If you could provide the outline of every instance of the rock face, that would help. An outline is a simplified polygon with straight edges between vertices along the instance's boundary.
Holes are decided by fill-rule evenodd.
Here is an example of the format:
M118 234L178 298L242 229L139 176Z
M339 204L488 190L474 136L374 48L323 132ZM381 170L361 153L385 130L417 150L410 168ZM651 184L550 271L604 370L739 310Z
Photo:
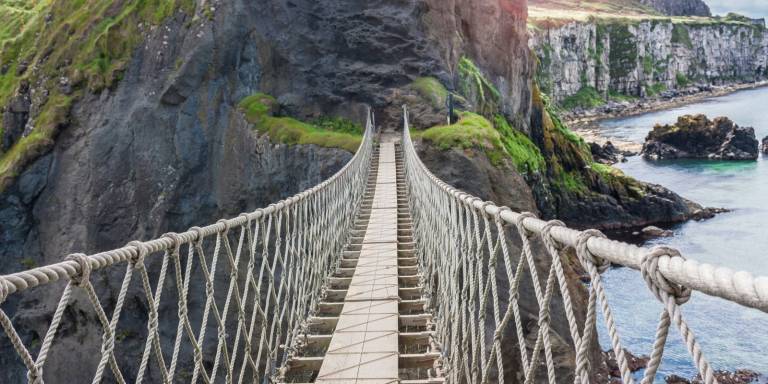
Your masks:
M711 121L704 115L686 115L678 118L677 124L671 125L656 125L646 138L642 153L645 158L653 160L690 158L695 159L726 160L755 160L758 156L758 142L755 137L754 129L750 127L739 127L726 117L718 117Z
M640 3L647 5L667 15L674 16L712 16L708 5L702 0L640 0Z
M542 24L531 30L530 44L539 58L541 64L537 77L542 90L556 101L561 102L572 96L591 90L606 100L610 93L637 97L654 96L669 90L684 90L694 84L721 85L764 80L768 77L768 34L763 26L744 23L730 23L714 19L711 24L678 24L661 20L640 21L631 23L602 20L591 22L571 22L564 24Z
M766 136L766 137L762 139L762 142L761 149L764 154L768 154L768 136Z

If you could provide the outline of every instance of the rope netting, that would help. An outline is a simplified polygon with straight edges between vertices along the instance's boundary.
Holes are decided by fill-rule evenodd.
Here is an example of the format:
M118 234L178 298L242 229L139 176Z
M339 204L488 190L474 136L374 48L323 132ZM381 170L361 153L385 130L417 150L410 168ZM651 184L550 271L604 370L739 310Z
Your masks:
M70 255L62 262L0 277L0 303L31 290L46 289L45 296L61 295L44 337L35 343L25 342L5 308L0 307L0 325L26 369L29 383L40 383L60 373L44 371L69 308L76 296L84 299L96 320L93 331L101 333L100 355L91 382L200 382L255 383L269 380L289 355L287 345L291 345L320 298L324 279L335 267L349 238L355 215L365 190L373 148L373 125L370 113L362 143L352 160L332 177L317 186L267 207L201 228L195 227L184 233L171 233L147 242L134 241L122 248L87 256L83 254ZM123 351L118 346L128 316L135 324L137 315L145 333L139 343L141 351ZM104 297L103 279L93 276L106 273L122 282L114 297ZM147 313L141 316L125 311L126 301L140 301ZM127 362L124 355L139 356L137 362ZM5 372L13 367L1 367Z
M530 213L518 213L454 189L433 175L421 162L410 138L408 113L404 106L403 149L407 184L414 225L414 232L425 289L435 320L436 335L443 351L444 372L450 383L502 383L511 375L507 366L514 363L516 376L506 381L563 383L556 376L558 363L553 348L552 317L566 318L574 360L569 374L576 383L590 383L595 363L589 359L596 342L596 325L599 311L604 318L623 383L635 383L600 275L611 263L639 270L649 289L663 305L652 350L642 383L652 383L661 362L670 328L677 328L705 383L717 383L713 372L680 309L695 290L768 313L768 279L684 259L677 250L664 247L648 249L608 240L597 230L574 231L558 221L543 222ZM568 280L565 269L566 251L574 251L588 277L586 308L576 305L573 297L573 279ZM538 314L524 318L521 307L531 308L531 302L523 302L520 292L523 282L531 286ZM510 348L506 333L516 336L518 352L514 353L502 353L503 348ZM563 305L553 305L553 297L558 295ZM516 353L520 361L510 361ZM534 247L534 241L544 245ZM521 249L513 255L511 249Z

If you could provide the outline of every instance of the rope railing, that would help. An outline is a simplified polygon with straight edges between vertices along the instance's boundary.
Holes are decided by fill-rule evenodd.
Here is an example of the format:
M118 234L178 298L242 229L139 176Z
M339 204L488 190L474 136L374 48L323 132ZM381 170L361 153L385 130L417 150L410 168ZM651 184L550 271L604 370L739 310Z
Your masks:
M663 305L649 362L642 378L644 384L653 383L663 355L669 329L673 326L678 329L693 360L705 383L717 383L716 379L681 311L681 305L689 301L692 289L768 313L768 278L687 260L676 250L666 247L644 248L609 240L597 230L578 231L567 228L561 221L541 221L530 213L519 213L473 196L451 187L432 174L420 160L411 140L407 110L404 106L403 150L407 185L414 224L414 232L424 284L435 319L436 336L443 350L443 369L450 383L481 383L510 381L555 383L571 381L582 384L593 382L595 362L589 360L596 343L597 310L604 317L623 383L635 383L606 295L601 275L612 263L639 270L649 289ZM574 359L571 371L562 378L562 361L557 362L552 343L551 319L555 316L566 319ZM589 278L586 309L575 304L573 279L566 278L569 266L566 254L573 251ZM531 285L538 312L536 319L524 318L520 306L532 307L530 302L522 303L520 289L522 283ZM507 332L517 339L519 352L502 354L503 347L508 348ZM553 306L553 296L558 296L563 305ZM512 254L513 245L520 253ZM520 355L512 362L511 354Z
M56 348L57 334L67 320L66 310L80 297L86 299L83 310L90 310L97 323L93 330L101 333L101 347L91 382L197 382L258 383L269 379L285 361L294 337L301 332L305 320L320 299L324 278L338 265L344 244L349 240L354 217L365 190L373 148L373 124L370 112L361 145L349 163L327 180L312 188L264 208L203 227L194 227L184 233L170 233L146 242L134 241L121 248L91 255L75 254L58 263L0 277L0 304L33 288L46 289L45 296L61 294L45 334L38 343L25 342L5 308L0 306L0 326L24 365L29 383L42 383L56 376L58 372L46 372L44 367ZM141 301L146 308L144 331L140 341L139 361L130 365L118 351L121 328L135 325L127 324L125 309L127 300ZM125 268L116 297L104 297L104 280L118 275L121 266ZM175 332L160 331L160 324L176 323ZM15 368L6 366L0 369L6 372ZM93 279L98 272L104 279ZM65 284L52 284L60 280Z

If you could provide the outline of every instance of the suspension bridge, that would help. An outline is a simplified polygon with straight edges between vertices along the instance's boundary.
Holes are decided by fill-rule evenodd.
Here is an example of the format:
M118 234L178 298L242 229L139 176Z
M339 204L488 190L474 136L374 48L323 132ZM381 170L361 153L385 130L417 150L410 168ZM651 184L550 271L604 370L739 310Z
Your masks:
M60 373L45 367L57 355L73 352L58 345L72 316L67 309L76 306L89 317L101 340L99 352L77 367L91 382L316 383L536 383L595 383L592 352L596 348L596 317L603 316L623 383L635 383L600 275L612 264L637 270L655 297L663 304L649 362L640 381L651 384L661 363L669 331L679 332L705 384L718 382L681 309L694 290L768 313L768 278L687 260L674 248L642 248L606 239L598 230L574 231L558 221L545 222L528 213L519 213L455 189L435 177L420 161L411 139L406 108L402 136L376 132L370 113L361 147L345 167L321 184L265 208L148 241L134 241L121 248L91 255L73 254L61 262L0 277L0 348L16 353L16 366L0 366L0 377L11 371L25 372L28 383L58 382ZM58 297L58 304L48 312L43 336L33 341L13 314L24 295ZM591 279L588 285L567 277L565 256L570 250ZM554 317L567 319L568 352L554 346L551 322ZM587 300L580 306L572 295L581 287ZM524 318L521 307L535 308L536 318ZM124 328L138 328L144 331L127 335ZM526 284L533 296L519 294ZM104 289L105 279L114 284L112 290Z

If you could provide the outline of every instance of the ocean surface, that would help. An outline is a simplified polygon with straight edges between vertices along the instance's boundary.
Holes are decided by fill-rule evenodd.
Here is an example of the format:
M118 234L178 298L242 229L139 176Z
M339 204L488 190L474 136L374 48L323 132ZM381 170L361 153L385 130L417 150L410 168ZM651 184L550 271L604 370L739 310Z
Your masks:
M768 276L768 154L755 162L679 161L650 162L636 156L617 166L627 174L641 180L663 185L685 197L706 206L727 208L733 211L702 222L690 222L672 227L675 237L648 241L646 245L668 245L679 249L687 258L749 272L756 276ZM768 382L768 314L694 292L692 299L682 307L684 316L700 342L703 352L714 368L719 370L752 369L764 375L760 382ZM679 115L703 113L710 117L727 116L741 126L754 126L759 141L768 134L768 88L757 88L673 109L626 118L600 121L602 136L641 143L656 123L674 123ZM635 354L650 354L661 306L648 290L638 272L624 268L615 268L605 274L609 297L624 345ZM664 359L656 382L664 383L663 377L672 373L689 378L697 373L677 329L672 329ZM601 342L604 349L611 348L605 329L601 324Z

